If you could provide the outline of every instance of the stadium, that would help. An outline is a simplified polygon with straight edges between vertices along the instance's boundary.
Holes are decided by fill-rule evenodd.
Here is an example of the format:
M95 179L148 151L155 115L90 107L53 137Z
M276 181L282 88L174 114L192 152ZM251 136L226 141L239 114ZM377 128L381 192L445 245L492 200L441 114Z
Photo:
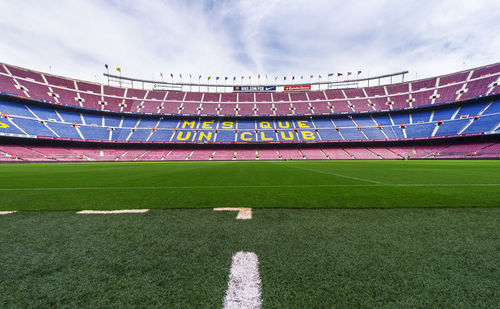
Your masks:
M126 76L123 68L105 64L100 82L54 73L0 59L0 70L0 208L0 307L146 307L215 308L476 307L498 307L500 190L500 69L498 56L484 64L412 79L408 70L364 76L362 70L282 76L277 73L187 74L172 73L150 78Z

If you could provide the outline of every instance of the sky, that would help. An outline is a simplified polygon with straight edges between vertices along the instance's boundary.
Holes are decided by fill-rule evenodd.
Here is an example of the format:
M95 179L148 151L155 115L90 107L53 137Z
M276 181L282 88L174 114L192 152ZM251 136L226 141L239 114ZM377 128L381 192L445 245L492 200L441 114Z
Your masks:
M500 62L500 0L348 0L173 0L27 0L17 1L1 0L0 5L0 62L81 79L104 82L105 63L112 69L120 67L124 76L161 80L160 73L169 81L171 72L178 81L180 73L186 79L191 73L195 80L200 76L224 77L268 75L270 80L277 76L303 76L362 71L360 78L409 70L408 80L443 74L483 65Z

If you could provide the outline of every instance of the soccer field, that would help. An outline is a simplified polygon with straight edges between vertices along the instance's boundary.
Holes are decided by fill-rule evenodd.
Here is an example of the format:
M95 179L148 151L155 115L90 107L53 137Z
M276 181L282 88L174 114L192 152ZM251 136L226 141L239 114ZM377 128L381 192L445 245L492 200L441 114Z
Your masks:
M197 209L153 210L144 214L98 215L78 215L73 212L21 212L0 217L0 292L0 307L98 307L221 308L227 287L232 254L239 251L253 252L258 256L263 308L284 308L443 307L494 308L498 303L500 219L500 208L405 209L255 209L251 220L236 220L234 213Z
M214 162L96 163L30 164L0 165L0 172L3 180L0 186L0 210L52 210L158 208L202 208L225 207L280 208L382 208L405 207L475 207L500 206L500 161L490 161L356 161Z
M500 165L498 161L373 161L289 162L201 162L30 164L0 165L0 172L4 180L0 188L0 210L16 210L14 214L0 215L0 307L84 307L221 308L225 298L233 255L241 251L254 253L258 260L258 273L261 280L261 300L263 308L283 308L456 307L495 308L499 300L500 222ZM146 213L103 215L82 215L75 212L84 209L128 209L152 209ZM252 207L251 220L236 220L235 212L214 212L213 207Z

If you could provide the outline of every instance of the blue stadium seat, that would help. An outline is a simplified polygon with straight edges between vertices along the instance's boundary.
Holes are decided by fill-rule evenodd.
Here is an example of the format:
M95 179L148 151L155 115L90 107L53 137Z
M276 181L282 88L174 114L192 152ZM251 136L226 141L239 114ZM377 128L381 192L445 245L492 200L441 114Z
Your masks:
M28 108L40 119L45 120L54 119L52 120L60 121L60 119L53 108L42 107L33 105L30 105Z
M22 118L12 118L12 121L20 127L26 132L31 135L41 136L48 137L56 137L44 124L39 122L39 120Z
M35 118L33 114L29 112L23 104L21 104L10 102L0 101L0 113L3 113L15 116L22 116L31 118Z
M444 121L439 127L435 135L436 136L440 136L455 135L459 133L470 121L470 119L456 119L454 120Z
M78 127L83 136L85 140L100 140L105 141L109 140L109 131L106 127L102 127L86 126L83 125Z
M51 122L47 122L46 124L62 138L82 139L81 138L76 129L72 125L67 123Z
M82 120L79 112L75 112L66 110L58 110L59 115L63 118L64 122L68 123L72 123L83 124L83 122Z
M171 130L167 130L159 129L155 131L151 137L150 136L149 142L169 142L171 137L172 137L173 131Z

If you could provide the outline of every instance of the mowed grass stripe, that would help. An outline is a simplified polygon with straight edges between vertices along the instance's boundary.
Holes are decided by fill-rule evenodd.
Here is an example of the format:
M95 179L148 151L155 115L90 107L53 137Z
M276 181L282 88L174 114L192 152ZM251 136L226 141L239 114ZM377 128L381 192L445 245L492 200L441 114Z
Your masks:
M259 208L351 208L432 207L476 207L497 206L500 199L500 161L356 161L348 162L291 161L278 163L270 162L189 162L129 163L44 164L0 165L0 174L2 178L0 185L0 210L43 210L126 209L244 207ZM368 180L378 181L383 183L374 183L330 175L331 173Z
M327 185L322 184L316 185L266 185L258 186L260 185L226 186L159 186L143 187L139 186L127 187L63 187L29 188L14 188L0 189L0 191L63 191L70 190L68 191L77 190L140 190L177 189L208 189L224 188L228 189L249 188L298 188L331 187L382 187L386 186L407 187L431 187L435 186L448 187L475 186L484 186L491 187L500 186L500 184L490 183L485 183L483 184L370 184L372 185L364 184L343 184L335 185L337 184Z

